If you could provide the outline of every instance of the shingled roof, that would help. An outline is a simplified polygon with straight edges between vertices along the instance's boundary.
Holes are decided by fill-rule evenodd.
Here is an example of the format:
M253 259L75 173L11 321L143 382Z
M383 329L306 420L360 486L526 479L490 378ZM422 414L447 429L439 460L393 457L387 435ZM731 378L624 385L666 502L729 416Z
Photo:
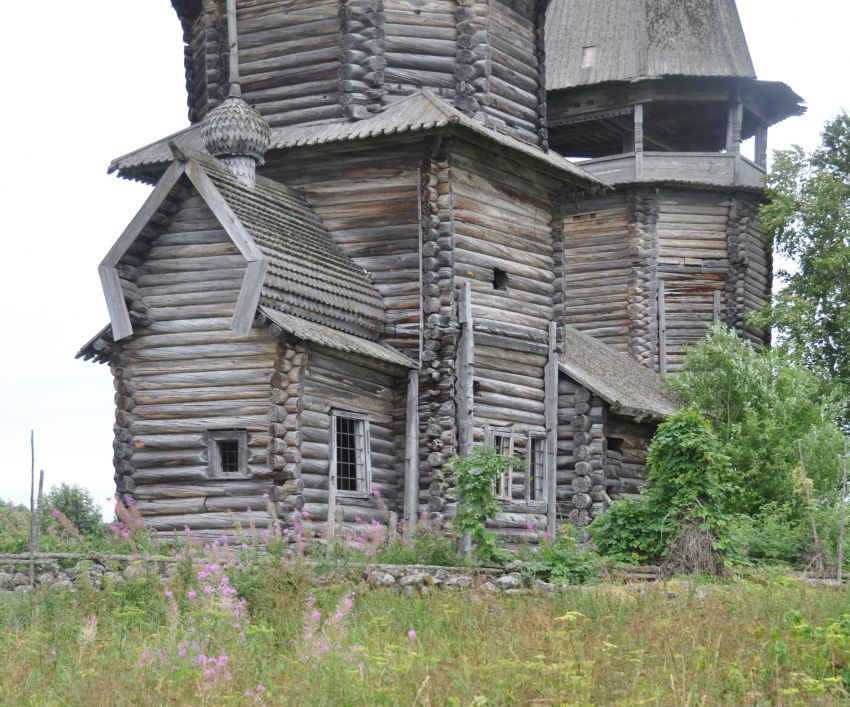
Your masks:
M570 326L565 326L565 350L559 357L559 367L562 372L594 393L611 405L611 412L637 418L662 419L674 413L676 408L676 401L662 389L659 376L627 355L619 352L593 337Z
M755 72L734 0L553 0L548 10L545 30L546 44L546 83L549 91L596 83L668 76L755 78Z
M258 176L255 188L247 188L219 161L202 153L188 153L203 169L268 261L260 301L263 305L332 327L359 333L369 332L374 339L379 335L384 319L384 303L367 273L344 254L304 199L296 192L283 184Z
M580 183L589 188L607 189L602 182L556 153L547 151L477 122L428 90L424 89L389 104L382 112L364 120L323 124L308 126L281 127L272 130L270 150L344 142L352 142L387 136L438 131L453 127L535 160L540 168L567 182ZM180 147L200 150L204 148L198 124L161 140L117 158L110 163L109 172L117 171L124 177L150 179L150 174L162 169L171 159L170 142Z

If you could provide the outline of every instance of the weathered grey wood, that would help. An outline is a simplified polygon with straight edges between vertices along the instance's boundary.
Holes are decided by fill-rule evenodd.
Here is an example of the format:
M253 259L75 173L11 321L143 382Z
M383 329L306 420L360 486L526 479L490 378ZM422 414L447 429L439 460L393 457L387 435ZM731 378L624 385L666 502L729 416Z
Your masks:
M405 464L404 487L404 533L406 538L410 538L418 519L419 463L419 370L413 370L408 373L405 430Z
M667 349L668 347L667 340L666 307L665 280L660 280L658 284L658 330L659 352L659 373L667 373Z
M557 327L554 322L549 324L549 359L546 366L544 382L545 398L546 454L545 470L547 531L555 538L556 529L557 495L557 479L556 475L557 465L558 439L558 380L559 374L557 348Z

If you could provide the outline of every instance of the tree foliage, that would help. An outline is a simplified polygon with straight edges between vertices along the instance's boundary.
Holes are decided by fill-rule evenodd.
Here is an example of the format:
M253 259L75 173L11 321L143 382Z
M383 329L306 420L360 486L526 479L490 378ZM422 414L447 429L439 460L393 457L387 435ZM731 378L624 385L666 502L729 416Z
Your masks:
M778 276L784 287L775 293L770 305L754 317L758 325L778 330L781 344L802 361L827 370L834 379L846 386L850 385L850 115L844 112L826 124L821 136L821 146L809 155L798 146L775 153L773 169L766 180L770 202L761 209L760 218L776 252L792 261L795 267L779 270ZM850 420L850 402L844 409L845 421Z
M819 496L836 491L843 440L841 431L835 421L840 409L840 397L826 374L820 375L793 360L782 350L760 351L723 326L715 325L707 337L689 350L680 373L668 382L683 403L694 406L711 421L731 462L729 510L735 513L755 514L768 503L784 504L794 497L792 471L800 464L796 440L802 439L807 471Z
M593 537L601 552L610 558L628 561L657 561L666 555L686 529L697 526L710 536L717 550L723 550L727 542L727 503L731 473L730 462L710 423L693 408L678 413L661 424L649 448L647 483L643 491L644 499L617 501L592 527Z
M87 489L75 484L62 483L58 486L53 486L45 496L43 502L46 517L52 519L51 512L55 509L62 512L73 524L80 533L87 536L96 535L103 523L100 509Z

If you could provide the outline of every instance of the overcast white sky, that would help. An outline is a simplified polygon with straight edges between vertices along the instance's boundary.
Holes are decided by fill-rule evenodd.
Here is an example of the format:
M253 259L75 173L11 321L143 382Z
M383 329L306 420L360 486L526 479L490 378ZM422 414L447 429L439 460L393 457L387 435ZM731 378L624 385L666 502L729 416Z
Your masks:
M29 502L29 430L36 430L36 466L45 470L47 487L64 481L84 484L102 504L113 491L112 466L113 387L108 367L74 360L76 350L108 321L96 270L98 263L146 198L150 188L105 175L110 159L184 127L187 123L183 85L182 31L168 0L50 0L8 3L4 7L5 40L0 45L4 82L0 127L4 136L0 173L3 255L0 259L0 451L0 498ZM850 24L850 3L843 0L737 0L759 78L786 82L808 101L809 114L773 128L770 136L772 149L798 143L808 148L816 146L821 125L842 107L850 109L850 91L847 28Z

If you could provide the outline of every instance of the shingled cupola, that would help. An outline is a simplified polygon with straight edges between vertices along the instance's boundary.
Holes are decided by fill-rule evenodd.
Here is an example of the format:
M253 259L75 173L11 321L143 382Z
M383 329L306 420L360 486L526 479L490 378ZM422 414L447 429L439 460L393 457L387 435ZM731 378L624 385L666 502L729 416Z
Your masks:
M206 151L223 161L239 181L251 188L255 187L256 166L263 163L264 155L270 144L270 127L265 118L242 99L239 71L235 0L227 0L227 9L230 67L230 81L229 96L219 105L208 113L203 120L201 130Z

